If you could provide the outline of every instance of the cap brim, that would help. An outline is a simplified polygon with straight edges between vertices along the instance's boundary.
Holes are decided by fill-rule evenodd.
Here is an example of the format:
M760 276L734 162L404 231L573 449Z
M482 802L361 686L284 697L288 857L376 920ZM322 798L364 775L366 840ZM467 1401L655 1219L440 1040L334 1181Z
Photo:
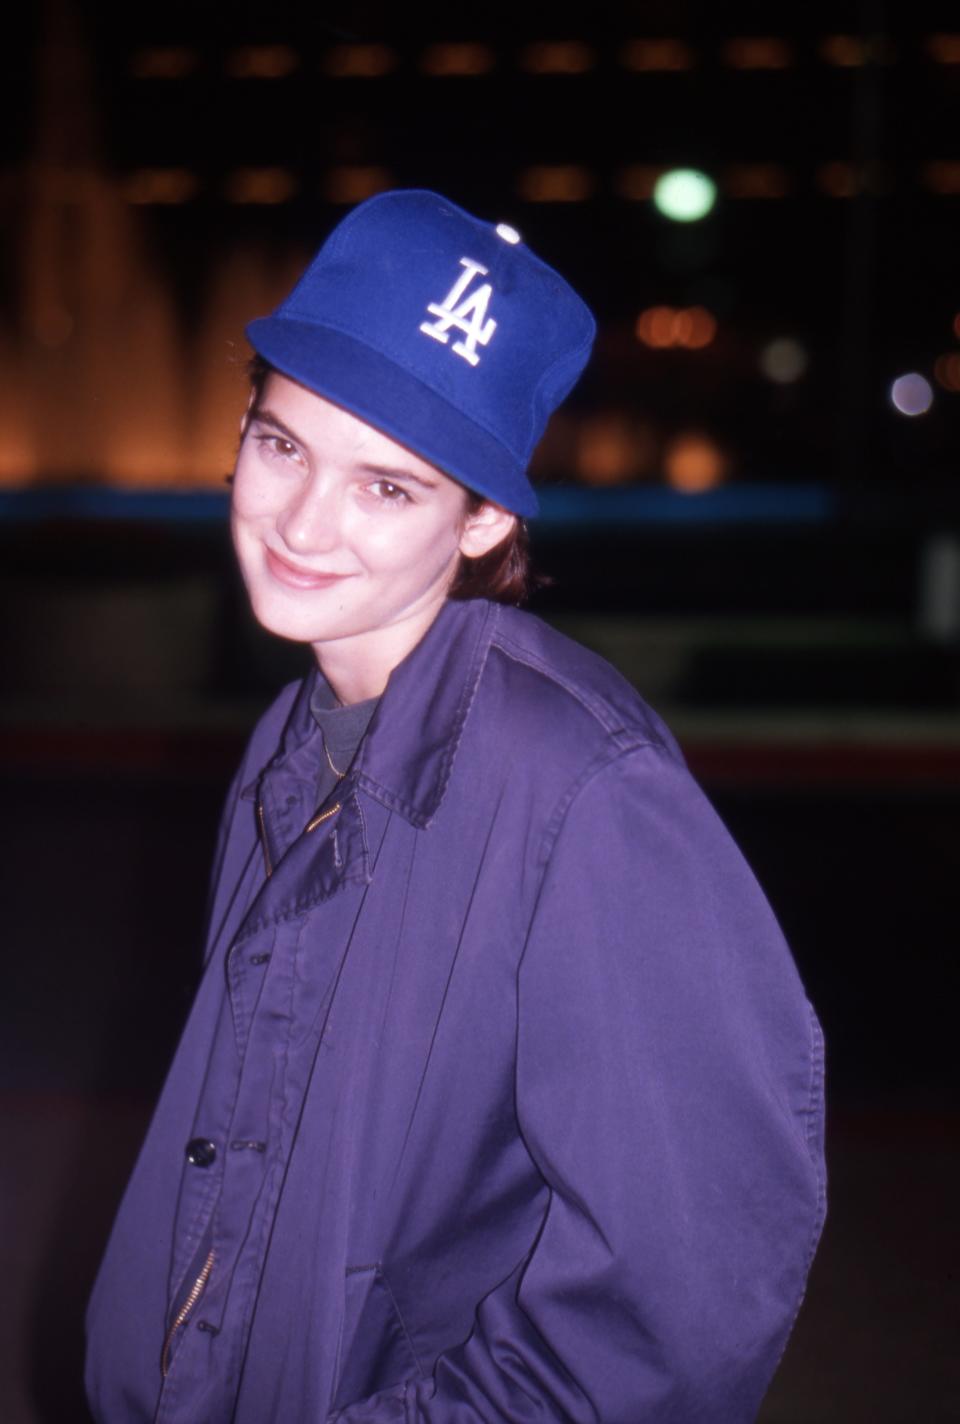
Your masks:
M254 349L277 370L356 415L475 492L526 518L538 514L537 496L514 456L496 439L423 382L379 352L347 334L321 324L267 316L250 322L245 331Z

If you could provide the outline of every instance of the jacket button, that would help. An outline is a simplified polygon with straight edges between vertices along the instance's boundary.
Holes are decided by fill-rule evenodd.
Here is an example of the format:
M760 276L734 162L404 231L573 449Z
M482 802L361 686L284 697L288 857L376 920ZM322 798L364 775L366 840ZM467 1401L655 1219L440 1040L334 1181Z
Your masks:
M185 1153L188 1162L198 1167L205 1168L211 1165L216 1160L216 1146L212 1141L198 1137L190 1141L186 1146Z

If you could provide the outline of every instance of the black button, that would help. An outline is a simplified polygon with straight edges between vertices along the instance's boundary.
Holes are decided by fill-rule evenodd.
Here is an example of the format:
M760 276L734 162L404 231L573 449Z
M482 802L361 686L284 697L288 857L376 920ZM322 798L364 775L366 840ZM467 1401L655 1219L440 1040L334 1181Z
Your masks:
M187 1160L195 1166L205 1168L211 1165L216 1160L216 1145L211 1141L198 1137L190 1141L186 1146L185 1153Z

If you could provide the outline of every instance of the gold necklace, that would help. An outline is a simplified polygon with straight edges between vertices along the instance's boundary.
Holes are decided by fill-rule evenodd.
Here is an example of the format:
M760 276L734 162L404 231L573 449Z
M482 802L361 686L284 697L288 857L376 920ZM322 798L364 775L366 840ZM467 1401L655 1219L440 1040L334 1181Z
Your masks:
M343 779L346 775L346 771L341 771L334 765L327 747L325 739L323 743L326 760L330 769L336 777L338 781Z

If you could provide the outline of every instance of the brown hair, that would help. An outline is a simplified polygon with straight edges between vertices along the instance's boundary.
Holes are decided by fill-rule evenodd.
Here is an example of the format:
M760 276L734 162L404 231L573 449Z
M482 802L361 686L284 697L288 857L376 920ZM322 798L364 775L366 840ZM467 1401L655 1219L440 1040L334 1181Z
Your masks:
M509 534L489 552L476 558L462 556L448 593L449 597L460 600L479 598L516 605L523 603L539 580L535 580L530 565L528 532L525 522L518 518ZM255 354L247 367L252 389L251 407L259 401L267 380L275 369L260 354ZM485 502L484 497L465 487L466 498L465 514L469 515L479 510Z

